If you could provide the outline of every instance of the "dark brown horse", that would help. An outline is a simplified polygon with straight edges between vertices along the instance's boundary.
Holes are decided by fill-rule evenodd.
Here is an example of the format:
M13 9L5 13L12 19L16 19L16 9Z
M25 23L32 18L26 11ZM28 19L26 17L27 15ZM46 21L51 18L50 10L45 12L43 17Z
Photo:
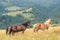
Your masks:
M37 23L33 25L33 30L34 32L39 30L39 29L43 30L48 29L51 24L52 24L52 20L50 19L49 19L44 23Z
M28 25L29 26L30 25L30 21L27 22L20 25L8 27L6 30L6 34L12 34L12 36L15 32L19 32L22 31L23 34L26 29Z

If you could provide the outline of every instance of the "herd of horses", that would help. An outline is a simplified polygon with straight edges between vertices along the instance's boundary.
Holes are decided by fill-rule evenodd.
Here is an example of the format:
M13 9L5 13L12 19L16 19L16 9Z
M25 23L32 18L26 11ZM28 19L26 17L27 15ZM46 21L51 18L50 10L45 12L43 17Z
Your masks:
M14 35L14 33L18 32L22 32L22 34L23 34L27 27L31 25L31 22L29 21L26 22L19 25L13 26L9 26L11 27L6 28L6 34L10 34ZM44 30L49 28L49 27L52 23L52 19L48 19L46 22L42 23L37 23L33 25L33 30L34 32L38 32L38 30L41 30L39 29Z

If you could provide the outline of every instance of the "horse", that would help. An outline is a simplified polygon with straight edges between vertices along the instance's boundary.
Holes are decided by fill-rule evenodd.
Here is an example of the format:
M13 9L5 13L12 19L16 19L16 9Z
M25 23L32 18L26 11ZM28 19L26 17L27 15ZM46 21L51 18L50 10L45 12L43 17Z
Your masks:
M15 32L19 32L22 31L22 35L23 34L27 27L28 26L30 25L30 21L27 21L27 22L20 25L12 26L11 26L6 29L6 34L10 34L14 35Z
M49 28L49 27L52 23L52 19L48 19L46 22L42 23L37 23L33 25L33 29L34 33L36 30L38 33L38 30L41 30L39 29L44 30Z

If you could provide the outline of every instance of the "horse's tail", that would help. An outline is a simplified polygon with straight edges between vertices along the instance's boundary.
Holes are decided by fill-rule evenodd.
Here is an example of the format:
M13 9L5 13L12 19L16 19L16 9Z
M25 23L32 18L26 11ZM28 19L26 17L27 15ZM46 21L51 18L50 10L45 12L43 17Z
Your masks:
M35 31L36 23L35 25L34 23L33 28L34 33Z
M35 32L35 29L32 30Z
M8 27L6 30L6 35L8 32Z
M12 31L12 27L10 27L9 29L9 33L10 35Z

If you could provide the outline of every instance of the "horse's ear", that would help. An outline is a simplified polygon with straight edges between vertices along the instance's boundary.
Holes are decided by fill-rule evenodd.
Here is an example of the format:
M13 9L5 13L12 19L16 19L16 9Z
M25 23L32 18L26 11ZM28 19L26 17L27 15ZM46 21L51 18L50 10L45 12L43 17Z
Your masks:
M30 22L29 20L28 22Z
M30 23L30 21L27 22Z

